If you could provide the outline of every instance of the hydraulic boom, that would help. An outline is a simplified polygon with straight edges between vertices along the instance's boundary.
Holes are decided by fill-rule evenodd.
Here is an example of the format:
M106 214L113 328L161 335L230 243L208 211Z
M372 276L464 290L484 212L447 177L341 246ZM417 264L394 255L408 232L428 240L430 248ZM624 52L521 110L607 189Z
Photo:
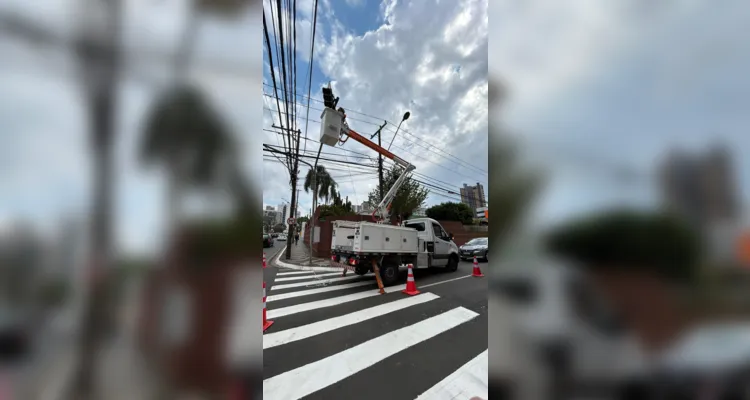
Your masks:
M380 203L374 208L373 217L379 217L381 221L385 221L389 219L391 205L399 189L405 182L409 175L416 167L386 149L380 146L353 130L349 128L346 122L346 116L342 107L337 110L326 106L321 116L322 129L326 129L333 134L340 126L338 141L342 143L349 139L352 139L379 153L385 157L390 159L404 169L403 173L399 177L394 184L384 196ZM346 139L341 140L340 136L346 136Z

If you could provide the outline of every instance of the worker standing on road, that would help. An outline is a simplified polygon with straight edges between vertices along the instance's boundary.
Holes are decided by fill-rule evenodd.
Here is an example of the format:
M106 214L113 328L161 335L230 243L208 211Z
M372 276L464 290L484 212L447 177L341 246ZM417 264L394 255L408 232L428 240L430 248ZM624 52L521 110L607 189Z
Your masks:
M295 241L295 247L298 243L299 239L299 232L296 232L294 237Z

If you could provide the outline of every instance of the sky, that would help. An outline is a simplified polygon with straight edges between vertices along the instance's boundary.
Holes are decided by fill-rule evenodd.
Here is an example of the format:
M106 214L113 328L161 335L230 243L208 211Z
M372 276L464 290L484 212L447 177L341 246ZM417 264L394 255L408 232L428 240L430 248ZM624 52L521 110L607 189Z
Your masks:
M313 13L310 0L297 4L297 124L303 135L302 154L313 157L303 159L313 164L320 137L320 115L323 108L321 88L330 82L336 96L340 97L338 105L346 110L350 128L367 137L375 133L380 125L388 121L381 138L384 147L388 147L405 112L410 111L410 118L403 123L389 150L416 166L414 178L426 183L430 192L424 206L460 200L459 189L462 185L481 183L486 189L488 180L487 67L487 1L385 1L381 3L370 0L319 0L312 66L309 119L307 113L308 74ZM377 184L376 152L351 140L337 147L323 146L320 164L331 170L342 197L360 205ZM276 93L283 97L283 87L274 89L269 57L264 51L264 144L284 148L283 139L272 126L287 126L283 101L277 106ZM264 160L263 198L266 205L276 206L292 199L288 170L269 153ZM266 1L264 5L268 22L275 76L279 87L282 81L270 19L279 15L274 3ZM302 190L299 202L301 214L310 214L312 195ZM311 166L301 165L301 187ZM370 167L332 162L331 159L366 165ZM279 109L284 120L279 124Z
M30 221L43 230L50 231L64 218L87 218L91 178L90 157L86 132L85 104L82 100L83 82L92 82L91 76L82 76L67 48L33 46L15 37L0 35L0 45L4 54L0 67L0 89L3 95L0 101L0 164L0 184L0 227L22 220ZM115 238L119 250L130 253L153 254L160 247L165 213L164 180L160 170L146 167L138 161L137 148L145 116L157 93L169 82L169 57L182 33L185 19L185 3L180 1L129 0L124 3L123 34L127 60L118 96L117 136L115 162ZM209 15L200 17L200 28L189 76L191 80L204 90L238 137L245 153L244 166L248 176L257 182L263 178L260 149L251 141L262 112L259 77L261 73L260 40L239 42L237 38L260 37L259 11L250 9L229 19ZM81 10L90 7L84 0L45 0L35 1L9 0L2 3L0 12L18 14L62 38L70 37L83 25ZM187 209L199 212L212 210L205 196L192 196Z
M502 114L503 122L530 156L548 175L548 183L533 212L537 220L557 221L570 215L620 204L652 207L659 201L653 174L666 151L674 148L698 153L717 143L728 146L733 154L741 201L746 204L750 194L750 159L744 155L750 150L749 126L750 80L746 72L750 66L750 45L744 37L750 10L750 3L733 0L722 2L721 8L709 1L612 1L568 0L555 2L530 0L521 2L490 2L490 78L502 81L508 88L509 96L502 113L491 111L494 116ZM615 171L624 169L641 177L626 182L616 178Z
M426 1L319 0L312 65L309 123L305 125L313 0L299 0L297 14L297 125L308 139L302 144L306 155L318 150L321 86L331 83L348 115L351 128L369 137L387 119L382 138L388 144L405 110L410 112L390 150L415 165L418 179L434 184L426 205L456 200L459 186L488 180L487 148L499 132L488 130L488 118L498 119L519 144L530 164L546 172L547 182L531 212L535 220L551 221L614 204L653 206L658 200L652 174L663 154L672 147L699 151L718 141L732 149L743 203L750 195L750 140L746 134L750 99L750 44L743 38L750 5L736 0L727 0L719 8L706 1L596 1L592 0L538 1ZM22 218L49 227L68 215L86 216L90 184L90 163L80 74L70 53L61 48L41 49L3 34L0 43L4 56L0 64L0 185L0 227ZM185 27L184 1L127 0L124 26L128 60L119 94L118 135L116 165L116 238L124 251L151 252L159 246L165 209L163 175L138 163L136 148L145 113L170 74L163 60L173 50ZM202 87L242 140L245 166L265 204L275 206L291 197L287 170L263 155L260 144L284 145L272 127L278 119L261 23L259 6L228 19L202 15L195 58L191 64L191 79ZM81 27L82 0L5 0L0 7L1 13L17 12L65 38ZM341 194L358 204L377 183L371 167L322 161L337 179ZM373 166L375 155L373 151L350 141L336 148L324 147L322 157ZM486 107L488 79L504 82L509 96L502 109ZM615 170L632 171L636 177L627 182L617 178ZM299 205L304 211L310 208L311 196L302 191ZM265 0L270 30L271 5Z

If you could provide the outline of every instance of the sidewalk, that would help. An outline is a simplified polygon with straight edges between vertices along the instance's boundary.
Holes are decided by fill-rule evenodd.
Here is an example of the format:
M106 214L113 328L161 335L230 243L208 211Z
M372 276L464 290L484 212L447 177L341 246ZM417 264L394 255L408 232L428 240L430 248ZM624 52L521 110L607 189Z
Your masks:
M324 258L312 257L312 265L310 262L310 252L307 244L303 244L301 239L295 246L294 241L287 241L285 245L291 247L291 252L289 260L285 258L285 250L280 251L278 257L274 257L271 261L272 264L280 268L319 267L326 267L330 268L330 260Z

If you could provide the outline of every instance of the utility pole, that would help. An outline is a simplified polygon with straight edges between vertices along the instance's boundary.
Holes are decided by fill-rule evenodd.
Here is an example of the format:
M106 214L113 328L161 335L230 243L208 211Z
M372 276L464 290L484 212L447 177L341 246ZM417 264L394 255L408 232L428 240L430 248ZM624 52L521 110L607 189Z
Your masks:
M293 160L293 164L290 169L290 176L292 188L292 195L290 208L290 215L287 219L296 217L296 209L298 198L297 184L299 171L299 149L301 134L301 130L292 131L297 134L296 146ZM292 238L294 234L293 231L295 224L288 224L288 230L287 239ZM291 255L292 246L286 245L285 257L288 261Z
M379 152L378 159L379 186L380 201L384 195L384 187L383 164L383 156ZM386 120L371 137L372 140L377 134L378 140L378 145L382 147L381 140L381 130L388 124Z

